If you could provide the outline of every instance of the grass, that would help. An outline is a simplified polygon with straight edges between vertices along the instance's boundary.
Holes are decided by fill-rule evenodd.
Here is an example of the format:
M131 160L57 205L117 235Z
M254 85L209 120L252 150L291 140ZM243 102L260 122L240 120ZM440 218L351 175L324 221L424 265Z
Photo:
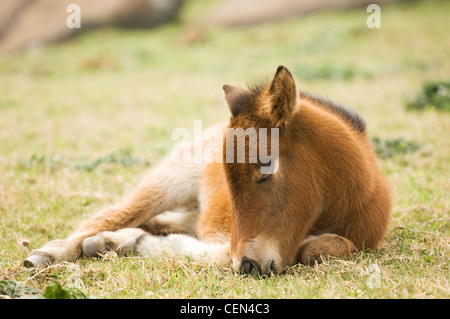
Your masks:
M449 2L439 1L402 2L382 9L382 29L368 29L365 24L367 12L358 9L339 13L325 12L284 22L237 29L221 29L206 31L193 44L183 41L187 32L186 23L209 6L203 0L190 1L179 22L152 30L129 30L107 29L90 32L64 43L32 52L0 58L0 265L1 297L16 297L29 293L58 291L74 293L74 287L87 297L118 298L450 298L449 274L450 140L450 114L430 108L420 111L407 111L408 97L420 94L423 83L447 81L450 74L448 24ZM347 261L331 259L316 267L292 266L283 275L264 279L243 277L230 271L196 264L188 260L126 258L108 254L104 259L80 259L75 264L65 263L42 269L26 269L21 264L28 250L38 248L50 240L65 237L88 214L117 201L137 183L144 172L167 154L176 142L170 140L171 131L179 126L193 130L193 120L202 119L205 126L228 117L221 88L224 83L245 86L246 81L271 76L279 64L287 66L305 89L326 95L359 110L366 119L369 132L380 155L380 164L392 183L395 199L392 220L385 242L379 250L359 252Z

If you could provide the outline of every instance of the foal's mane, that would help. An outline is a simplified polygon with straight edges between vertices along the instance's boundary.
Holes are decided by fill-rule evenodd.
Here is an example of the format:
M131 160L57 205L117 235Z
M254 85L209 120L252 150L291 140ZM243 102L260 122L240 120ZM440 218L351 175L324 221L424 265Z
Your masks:
M311 93L307 91L299 89L300 99L305 98L325 109L328 111L337 115L349 124L356 130L361 133L365 132L366 128L366 124L364 119L361 114L357 111L340 103L319 95ZM269 83L261 80L248 85L250 94L252 98L258 97L264 90L264 89Z
M364 119L359 112L338 102L332 100L328 98L318 95L302 90L300 90L300 98L306 98L330 111L335 114L341 117L345 121L350 124L353 128L362 133L366 130L366 124Z

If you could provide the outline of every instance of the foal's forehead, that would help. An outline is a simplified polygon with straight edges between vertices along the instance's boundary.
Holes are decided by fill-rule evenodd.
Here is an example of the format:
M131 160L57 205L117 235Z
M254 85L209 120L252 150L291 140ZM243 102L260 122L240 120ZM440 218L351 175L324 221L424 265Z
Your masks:
M270 131L271 122L266 118L261 116L258 111L258 107L253 109L242 113L236 116L231 116L229 127L235 129L242 128L244 131L248 129L254 129L257 131L262 128L266 128Z

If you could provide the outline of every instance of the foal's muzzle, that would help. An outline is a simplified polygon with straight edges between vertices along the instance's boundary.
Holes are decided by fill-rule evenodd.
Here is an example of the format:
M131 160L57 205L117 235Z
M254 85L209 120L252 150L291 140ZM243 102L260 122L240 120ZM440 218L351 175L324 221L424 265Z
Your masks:
M240 272L242 273L250 275L269 275L276 272L275 264L275 260L272 260L262 267L258 262L245 256L241 259Z

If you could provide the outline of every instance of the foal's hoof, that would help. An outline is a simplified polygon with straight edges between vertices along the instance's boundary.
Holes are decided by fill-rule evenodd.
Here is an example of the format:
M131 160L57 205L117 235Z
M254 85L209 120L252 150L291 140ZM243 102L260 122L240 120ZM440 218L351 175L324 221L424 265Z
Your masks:
M33 254L26 258L23 263L25 267L29 268L38 267L47 267L54 263L53 262L51 256L48 256L44 254Z
M103 238L99 236L93 236L85 239L84 239L82 247L82 252L84 256L89 257L98 257L100 253L101 254L105 252L107 248L104 238Z

